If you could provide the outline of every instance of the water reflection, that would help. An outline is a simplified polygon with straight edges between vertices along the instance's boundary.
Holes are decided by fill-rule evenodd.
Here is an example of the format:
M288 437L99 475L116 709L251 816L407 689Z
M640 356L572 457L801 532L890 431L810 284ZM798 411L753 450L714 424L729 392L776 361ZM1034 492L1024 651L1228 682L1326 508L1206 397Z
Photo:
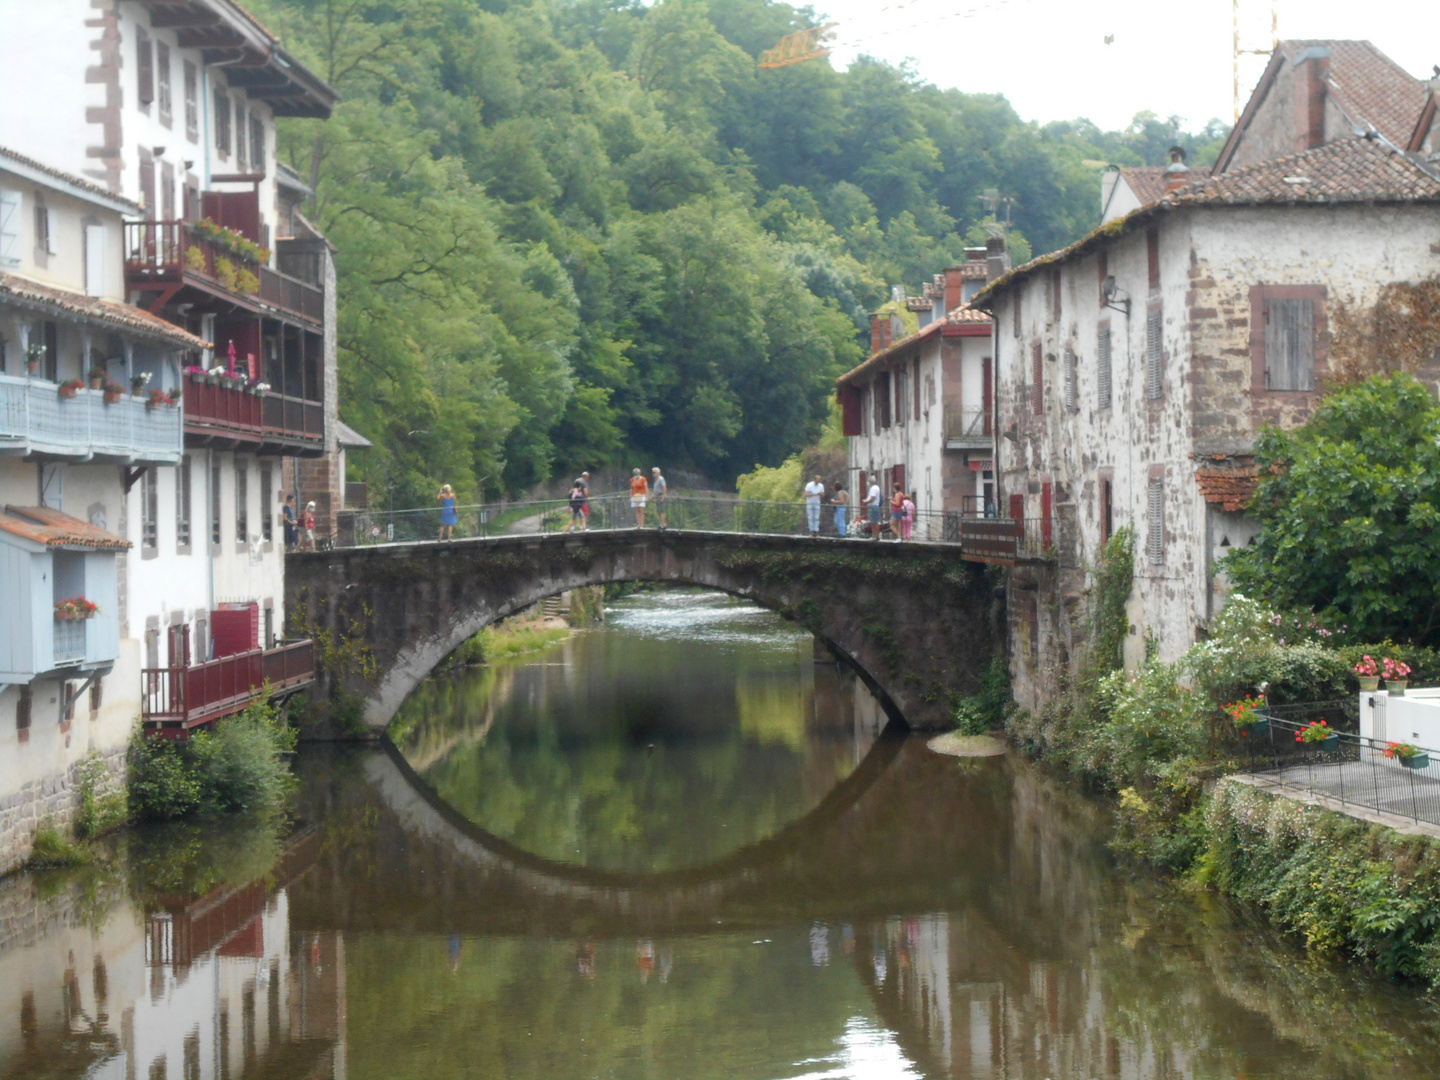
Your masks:
M610 607L607 629L580 633L536 657L431 680L406 703L391 734L410 764L443 801L487 832L535 855L594 868L634 872L663 871L708 862L776 833L814 808L862 759L885 720L873 698L823 652L816 663L814 640L770 612L717 593L683 590L631 597Z
M574 1080L599 1076L733 1080L1016 1080L1431 1077L1440 1074L1440 1021L1428 996L1304 954L1241 910L1119 871L1105 849L1104 811L1010 757L957 763L896 732L857 742L851 711L850 765L817 803L770 835L709 860L642 872L555 859L522 849L448 806L397 753L313 747L298 760L303 782L293 828L183 829L126 838L109 869L0 881L0 1076L371 1078ZM464 719L431 721L417 741L466 748L465 724L488 722L457 705ZM803 757L783 739L761 743Z

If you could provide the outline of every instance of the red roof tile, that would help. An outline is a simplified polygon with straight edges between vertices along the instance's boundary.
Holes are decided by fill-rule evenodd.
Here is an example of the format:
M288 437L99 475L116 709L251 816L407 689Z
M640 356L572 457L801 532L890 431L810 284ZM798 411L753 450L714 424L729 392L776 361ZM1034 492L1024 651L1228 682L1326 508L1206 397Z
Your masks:
M1202 496L1207 503L1220 506L1222 510L1229 512L1244 511L1258 488L1259 472L1255 465L1238 467L1223 467L1203 466L1197 469L1196 477Z
M1354 123L1372 125L1390 141L1402 145L1408 140L1426 98L1426 84L1411 75L1368 41L1291 40L1279 42L1278 48L1290 61L1307 49L1316 47L1329 49L1328 90L1331 97Z
M85 321L96 322L114 329L125 329L151 337L164 339L179 347L194 349L211 348L210 344L171 323L136 306L88 296L37 282L15 274L0 272L0 303L10 296L23 303L54 308Z
M1370 201L1440 200L1440 178L1416 161L1378 139L1356 137L1337 140L1323 146L1233 170L1186 186L1163 198L1177 205L1213 203L1322 203Z
M1157 201L1165 194L1164 187L1167 166L1124 167L1119 170L1121 176L1143 206ZM1209 177L1210 169L1206 167L1192 167L1189 174L1191 182Z
M131 548L132 544L123 537L101 529L86 522L47 507L19 507L7 505L0 515L0 530L51 548L77 547L120 550Z
M975 310L968 303L951 310L943 320L932 321L917 331L895 341L887 348L875 353L837 379L837 383L843 383L878 367L882 367L898 353L943 330L946 325L960 325L989 324L993 320L987 312Z
M954 325L977 323L988 323L992 321L991 315L987 312L974 308L967 302L950 311L945 318L945 322Z

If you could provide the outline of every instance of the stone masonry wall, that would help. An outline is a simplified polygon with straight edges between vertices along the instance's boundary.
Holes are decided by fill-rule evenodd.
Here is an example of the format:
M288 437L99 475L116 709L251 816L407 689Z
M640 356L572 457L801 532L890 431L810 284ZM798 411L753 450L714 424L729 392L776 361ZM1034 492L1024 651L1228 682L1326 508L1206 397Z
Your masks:
M17 869L29 857L36 829L42 824L50 824L67 831L70 827L79 803L78 784L83 759L73 763L64 772L28 782L18 790L0 799L0 875ZM97 785L96 794L102 796L123 789L126 764L126 748L122 746L98 753L106 768L103 780Z

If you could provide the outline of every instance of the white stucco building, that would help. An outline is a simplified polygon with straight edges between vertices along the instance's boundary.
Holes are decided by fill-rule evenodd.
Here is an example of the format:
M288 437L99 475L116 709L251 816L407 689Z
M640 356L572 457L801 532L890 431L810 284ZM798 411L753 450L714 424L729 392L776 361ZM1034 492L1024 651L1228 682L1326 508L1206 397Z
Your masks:
M993 375L990 317L967 304L987 279L985 251L979 248L967 263L950 268L907 306L917 315L918 329L906 334L901 314L872 317L872 355L836 382L847 442L847 469L854 516L864 517L863 499L871 483L878 483L887 500L896 483L915 495L921 534L945 527L941 512L994 515L993 430ZM883 511L882 522L888 526L888 511Z
M1134 526L1136 550L1126 661L1136 664L1151 647L1168 660L1186 649L1224 600L1227 587L1219 562L1230 548L1250 542L1257 527L1244 511L1257 482L1251 448L1262 424L1302 424L1332 379L1361 377L1382 359L1364 346L1363 333L1385 289L1423 282L1440 274L1440 169L1422 153L1406 151L1372 128L1369 135L1314 136L1312 147L1193 180L1171 173L1171 190L1058 252L1032 261L988 286L975 302L996 316L999 488L1021 517L1044 520L1057 558L1054 567L1014 570L1009 591L1012 673L1019 703L1037 707L1049 679L1077 649L1080 624L1073 616L1106 538L1123 525ZM1418 360L1417 374L1432 381L1440 377L1435 356Z

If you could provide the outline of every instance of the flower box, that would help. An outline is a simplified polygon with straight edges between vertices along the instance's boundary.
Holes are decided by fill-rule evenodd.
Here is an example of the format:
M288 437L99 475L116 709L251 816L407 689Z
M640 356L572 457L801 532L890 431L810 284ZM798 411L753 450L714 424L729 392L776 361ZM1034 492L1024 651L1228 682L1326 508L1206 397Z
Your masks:
M1422 752L1400 760L1402 767L1409 769L1423 769L1428 768L1430 761L1428 753Z
M55 620L60 621L78 621L92 618L98 610L98 605L82 597L75 597L55 602Z
M71 399L75 397L79 389L83 387L83 382L78 379L65 382L59 384L57 389L60 398L65 399Z

